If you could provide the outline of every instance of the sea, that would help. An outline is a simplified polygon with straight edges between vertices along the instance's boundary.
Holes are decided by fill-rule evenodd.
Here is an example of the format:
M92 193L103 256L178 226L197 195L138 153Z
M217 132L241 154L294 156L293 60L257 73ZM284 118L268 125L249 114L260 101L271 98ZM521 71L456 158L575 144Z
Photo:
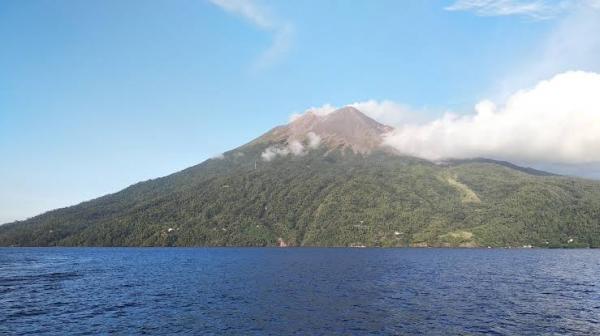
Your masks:
M600 335L600 250L580 249L442 249L412 248L398 249L368 248L1 248L0 253L0 335Z

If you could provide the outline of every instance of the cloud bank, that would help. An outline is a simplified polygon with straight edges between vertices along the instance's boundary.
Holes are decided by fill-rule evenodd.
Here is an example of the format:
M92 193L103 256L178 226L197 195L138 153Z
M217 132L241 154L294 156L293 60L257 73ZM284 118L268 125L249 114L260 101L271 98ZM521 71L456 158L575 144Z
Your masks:
M474 114L461 116L447 113L441 118L419 125L406 125L398 128L384 138L384 143L393 147L406 154L433 160L448 158L488 157L528 162L583 163L600 161L600 74L596 73L579 71L562 73L548 80L540 82L532 89L520 91L510 96L504 105L499 106L488 100L482 101L476 105Z
M293 24L283 21L273 16L267 8L261 6L252 0L208 0L213 4L228 12L242 17L257 28L272 34L272 42L269 48L264 51L254 63L253 69L258 70L267 67L278 60L281 56L287 52L291 46L293 31Z

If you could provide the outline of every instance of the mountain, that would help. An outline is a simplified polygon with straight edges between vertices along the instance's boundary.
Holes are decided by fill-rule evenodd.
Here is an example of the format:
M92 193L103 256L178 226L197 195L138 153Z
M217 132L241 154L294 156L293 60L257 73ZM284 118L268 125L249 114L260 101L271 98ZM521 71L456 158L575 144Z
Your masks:
M457 160L433 162L400 154L382 145L382 137L393 129L369 118L354 108L347 107L325 115L307 112L289 124L275 128L250 143L172 175L135 184L121 191L70 207L54 210L27 220L0 226L0 246L333 246L483 246L600 247L600 182L554 175L504 162L485 159Z
M320 116L310 111L299 117L289 124L277 127L250 144L263 143L275 143L311 140L311 135L318 137L319 141L324 143L329 149L349 149L355 153L368 154L382 145L382 135L393 130L393 128L379 123L365 115L353 107L345 107L325 115Z

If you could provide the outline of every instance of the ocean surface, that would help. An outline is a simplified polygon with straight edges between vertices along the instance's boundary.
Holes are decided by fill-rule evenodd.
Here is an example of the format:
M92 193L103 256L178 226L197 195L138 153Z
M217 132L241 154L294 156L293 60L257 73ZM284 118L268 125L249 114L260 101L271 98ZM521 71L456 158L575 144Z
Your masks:
M146 335L278 335L385 334L478 335L600 335L600 250L476 249L354 249L184 248L0 248L0 335L94 335L99 334Z

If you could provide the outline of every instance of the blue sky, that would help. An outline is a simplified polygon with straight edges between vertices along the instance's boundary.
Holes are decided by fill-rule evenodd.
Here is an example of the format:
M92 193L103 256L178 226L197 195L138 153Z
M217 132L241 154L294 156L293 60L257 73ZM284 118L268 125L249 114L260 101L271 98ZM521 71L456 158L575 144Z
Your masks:
M23 219L52 208L70 205L121 189L133 183L175 172L242 144L310 107L329 103L336 106L369 100L398 102L426 119L435 119L448 111L469 113L482 98L497 99L563 70L599 71L589 56L595 48L570 60L546 60L547 66L531 72L550 52L547 45L567 26L574 9L551 1L544 8L527 6L528 1L358 1L122 0L38 0L34 1L4 0L0 6L0 222Z

